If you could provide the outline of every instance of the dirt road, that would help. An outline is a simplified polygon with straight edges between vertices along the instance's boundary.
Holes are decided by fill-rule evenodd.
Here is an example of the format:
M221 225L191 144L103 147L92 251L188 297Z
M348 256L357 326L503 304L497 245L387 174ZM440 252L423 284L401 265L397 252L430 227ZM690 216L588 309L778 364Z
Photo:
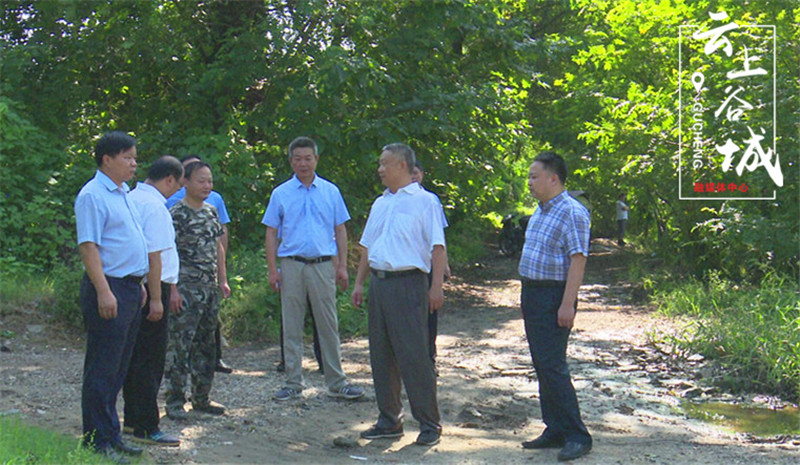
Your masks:
M441 444L430 448L413 445L418 427L407 412L405 436L397 440L363 441L357 434L373 423L377 416L365 338L343 343L344 367L352 381L367 387L367 398L357 402L338 401L325 397L324 383L314 361L306 358L306 379L309 386L300 400L278 404L269 398L282 383L282 375L274 371L278 347L239 347L226 350L226 360L237 369L232 375L217 375L211 397L229 407L224 418L192 413L190 421L179 423L163 418L162 429L182 435L180 448L147 450L154 463L323 463L346 464L373 463L555 463L557 451L525 451L519 442L537 436L541 430L537 383L531 365L519 309L519 291L515 260L495 256L479 266L464 268L447 284L446 305L440 318L438 393L444 428ZM580 310L569 348L570 363L585 422L594 437L594 452L575 463L600 464L797 464L800 458L800 437L763 445L684 417L678 406L689 390L703 389L691 382L691 375L671 370L661 354L647 345L646 332L652 328L669 329L671 324L630 303L631 285L622 281L625 262L610 243L600 241L595 247L580 298ZM10 342L11 352L0 353L0 412L17 412L28 421L76 436L80 433L80 390L83 350L79 339L52 334L46 325L26 324L25 315L4 319L0 329L12 329L19 335ZM334 446L335 438L351 439L352 448Z

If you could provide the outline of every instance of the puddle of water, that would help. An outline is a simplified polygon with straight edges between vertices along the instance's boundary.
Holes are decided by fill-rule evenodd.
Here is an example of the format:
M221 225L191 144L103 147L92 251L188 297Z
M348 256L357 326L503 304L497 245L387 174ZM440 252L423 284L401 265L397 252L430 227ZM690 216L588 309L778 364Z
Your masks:
M739 433L749 433L756 436L763 437L782 435L800 435L800 410L796 407L787 407L777 410L763 407L717 402L698 403L684 402L682 408L688 417L717 424L731 429Z

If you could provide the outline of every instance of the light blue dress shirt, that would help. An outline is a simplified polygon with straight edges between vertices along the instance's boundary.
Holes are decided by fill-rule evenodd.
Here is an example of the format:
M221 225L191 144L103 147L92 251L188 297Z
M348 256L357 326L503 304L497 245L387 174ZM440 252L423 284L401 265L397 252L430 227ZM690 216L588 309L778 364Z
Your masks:
M225 203L221 195L217 192L212 190L205 202L213 206L217 211L221 225L230 223L230 219L226 207ZM166 207L169 209L185 197L186 193L185 187L181 187L178 191L167 199Z
M337 247L335 239L334 228L349 220L350 216L342 196L337 186L315 174L309 189L295 176L274 189L262 220L263 224L278 230L278 237L281 241L277 253L277 257L298 256L309 258L337 255Z
M76 219L78 245L88 242L96 243L105 275L112 277L121 278L129 275L144 276L149 270L146 240L142 228L138 212L128 197L129 186L125 183L118 187L104 172L98 170L93 178L82 187L74 204Z

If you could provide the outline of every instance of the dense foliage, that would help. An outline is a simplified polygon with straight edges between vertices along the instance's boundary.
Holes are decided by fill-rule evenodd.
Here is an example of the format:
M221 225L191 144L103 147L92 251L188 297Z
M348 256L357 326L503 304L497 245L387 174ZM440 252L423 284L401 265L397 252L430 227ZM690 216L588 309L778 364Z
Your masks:
M702 323L684 341L689 347L738 365L753 346L759 367L782 366L753 379L791 392L797 385L797 287L783 284L797 276L800 239L798 161L800 106L800 4L793 0L391 0L71 1L3 0L0 17L0 280L22 291L2 298L24 298L25 276L48 271L52 300L43 304L77 324L74 308L78 270L72 202L96 168L91 153L96 136L113 128L131 132L138 138L141 167L163 154L199 154L214 166L216 189L224 195L232 218L231 276L234 296L225 307L226 327L243 339L275 336L278 298L264 286L262 213L271 189L290 175L285 146L297 135L313 136L321 146L319 174L340 185L351 212L350 237L358 237L370 203L381 190L375 171L381 146L400 140L413 146L426 166L428 186L442 197L450 223L448 238L452 262L474 255L494 217L532 204L526 185L527 167L536 153L549 147L564 155L571 169L568 189L588 191L593 207L593 236L614 234L614 199L627 192L631 212L630 231L642 246L681 273L667 278L676 281L688 275L701 280L658 295L678 313L689 312ZM708 13L723 11L740 23L776 25L775 100L777 147L785 180L774 201L680 201L677 188L678 86L687 79L678 75L678 25L715 26ZM363 313L344 302L342 329L347 335L363 332ZM728 294L734 301L706 306L710 312L694 313L706 294ZM708 84L710 95L725 95L724 83ZM727 129L717 122L704 121L711 132ZM796 362L774 365L775 357ZM768 56L766 45L752 51ZM741 284L747 293L730 291Z
M139 139L142 165L163 154L201 154L216 169L216 186L230 205L234 247L259 248L259 221L270 189L291 174L284 153L288 141L301 133L317 138L321 147L320 174L340 184L353 215L353 233L360 231L369 203L380 190L374 170L380 146L398 140L409 142L425 162L433 189L443 197L455 235L490 212L503 213L529 201L524 184L527 165L538 150L551 147L565 155L574 173L569 188L589 191L593 202L595 236L613 232L613 202L620 190L629 194L632 229L645 242L698 275L712 267L737 280L774 269L796 273L798 256L797 185L798 59L800 8L791 0L735 1L444 0L438 1L253 0L205 2L60 2L4 1L0 23L0 167L3 171L0 228L4 263L21 262L42 268L75 258L71 205L76 191L92 174L91 147L96 136L109 129L132 131ZM776 25L778 49L778 146L786 182L774 202L678 202L675 163L678 24L709 24L708 11L724 10L739 21Z

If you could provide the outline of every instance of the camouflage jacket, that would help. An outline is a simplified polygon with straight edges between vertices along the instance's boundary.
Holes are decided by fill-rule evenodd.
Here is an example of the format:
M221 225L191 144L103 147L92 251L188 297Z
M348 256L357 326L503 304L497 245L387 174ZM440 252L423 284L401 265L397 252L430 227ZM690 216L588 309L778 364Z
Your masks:
M180 258L180 269L179 282L185 284L202 284L215 285L217 281L217 241L223 234L223 229L216 211L210 204L204 203L201 209L196 210L181 200L170 209L175 229L177 250Z

